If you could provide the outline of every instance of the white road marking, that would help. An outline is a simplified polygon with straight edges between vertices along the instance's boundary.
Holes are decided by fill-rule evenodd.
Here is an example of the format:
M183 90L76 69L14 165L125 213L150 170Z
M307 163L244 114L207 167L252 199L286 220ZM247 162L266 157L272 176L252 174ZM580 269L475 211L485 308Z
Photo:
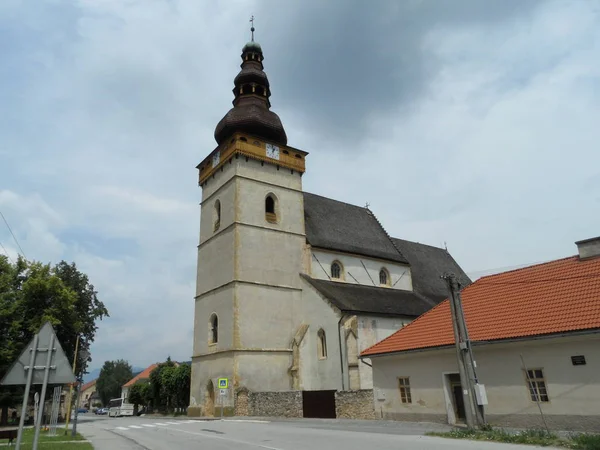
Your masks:
M179 422L166 422L167 424L174 425L178 425L181 423Z
M234 439L226 437L218 436L212 434L208 434L188 431L180 429L170 429L173 431L189 434L201 436L209 438L228 441L266 449L269 450L284 450L278 447L273 447L251 442Z
M128 428L126 427L117 427L114 429L121 430L128 430Z
M155 425L166 426L169 424L167 423L155 423Z
M135 425L130 425L129 428L136 429L142 429L143 427Z
M155 427L155 425L151 424L142 424L143 427Z

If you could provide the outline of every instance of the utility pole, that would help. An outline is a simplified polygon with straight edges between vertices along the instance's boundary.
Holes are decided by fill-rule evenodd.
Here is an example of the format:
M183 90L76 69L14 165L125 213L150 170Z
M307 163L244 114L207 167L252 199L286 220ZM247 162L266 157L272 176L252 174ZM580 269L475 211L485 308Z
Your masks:
M465 416L468 428L474 428L475 422L479 426L484 425L485 421L483 413L483 406L478 405L476 390L477 380L475 369L475 363L473 357L460 296L458 283L454 274L447 274L443 278L447 281L450 295L449 300L453 326L458 365L465 409Z

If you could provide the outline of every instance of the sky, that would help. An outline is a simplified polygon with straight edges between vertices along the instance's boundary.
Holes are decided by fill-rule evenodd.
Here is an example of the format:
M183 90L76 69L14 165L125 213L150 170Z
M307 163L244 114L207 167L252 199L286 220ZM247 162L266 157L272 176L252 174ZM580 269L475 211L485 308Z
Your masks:
M0 10L0 206L27 258L46 262L73 261L88 275L111 314L102 322L92 349L92 369L109 359L123 358L140 367L166 359L189 360L191 356L200 192L195 166L215 148L214 127L231 106L233 80L239 69L241 49L250 36L249 17L255 15L256 39L263 49L272 92L272 108L282 119L290 145L309 152L303 186L306 191L362 206L368 203L391 236L447 248L472 278L491 271L575 255L575 241L600 235L600 1L456 0L305 1L95 0L2 0ZM0 222L0 242L13 259L19 250L4 223Z

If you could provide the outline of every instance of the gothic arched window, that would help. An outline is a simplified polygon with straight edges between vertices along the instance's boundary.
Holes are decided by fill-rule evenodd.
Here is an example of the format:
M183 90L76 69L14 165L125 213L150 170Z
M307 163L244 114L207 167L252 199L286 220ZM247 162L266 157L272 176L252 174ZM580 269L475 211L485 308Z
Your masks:
M388 271L384 268L382 268L379 273L379 277L380 285L389 286L390 279Z
M218 341L218 319L217 315L213 313L211 316L209 323L209 343L212 344L216 344Z
M342 266L340 262L334 261L331 265L331 278L334 279L341 279L342 277Z
M326 337L325 332L323 329L319 329L318 333L317 334L318 340L317 344L318 350L318 355L319 359L326 359L327 357L327 352Z

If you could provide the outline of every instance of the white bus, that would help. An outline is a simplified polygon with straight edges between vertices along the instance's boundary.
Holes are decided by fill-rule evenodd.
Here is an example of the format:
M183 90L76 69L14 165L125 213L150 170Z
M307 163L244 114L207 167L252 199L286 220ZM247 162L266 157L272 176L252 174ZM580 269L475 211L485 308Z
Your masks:
M134 408L134 404L126 403L125 399L121 398L116 398L118 399L113 399L109 401L109 405L108 416L110 417L133 416Z

